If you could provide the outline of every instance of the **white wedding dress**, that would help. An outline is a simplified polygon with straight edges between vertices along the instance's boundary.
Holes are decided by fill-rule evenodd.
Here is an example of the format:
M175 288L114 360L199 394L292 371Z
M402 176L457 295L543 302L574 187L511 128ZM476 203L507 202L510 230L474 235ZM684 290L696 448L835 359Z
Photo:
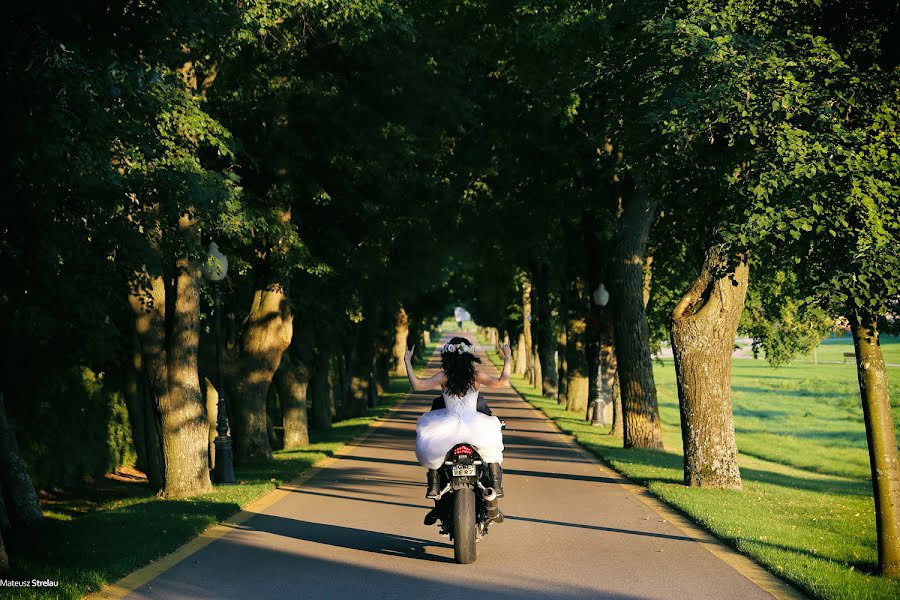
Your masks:
M447 453L458 443L469 443L475 448L485 463L501 463L503 447L500 421L495 417L486 415L475 410L479 391L474 388L464 396L453 396L442 390L446 408L427 412L420 417L417 422L416 456L421 465L430 469L436 469L442 466Z

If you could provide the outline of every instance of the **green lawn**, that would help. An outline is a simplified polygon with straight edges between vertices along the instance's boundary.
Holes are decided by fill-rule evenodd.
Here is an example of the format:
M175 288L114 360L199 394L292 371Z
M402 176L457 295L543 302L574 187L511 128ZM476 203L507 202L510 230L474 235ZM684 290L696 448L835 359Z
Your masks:
M184 500L160 500L141 487L95 503L86 503L80 498L44 509L46 523L38 534L26 540L12 540L13 579L49 579L59 581L59 587L44 592L23 588L4 591L4 598L80 598L172 551L210 526L238 512L242 507L296 477L315 463L333 454L363 432L409 390L407 379L392 377L389 391L380 397L380 405L366 417L336 422L331 430L311 431L311 445L300 450L276 451L271 462L235 468L239 485L217 486L213 493ZM424 354L429 355L437 345L431 343Z
M817 361L840 362L848 361L853 364L854 358L845 358L842 354L854 352L852 338L847 334L829 337L821 342L815 352L800 358L798 362L810 362ZM900 336L880 335L880 343L885 362L889 364L900 365Z
M583 415L566 412L553 400L544 399L521 377L513 376L513 386L531 403L545 412L585 447L635 481L645 484L649 490L731 545L816 598L900 598L900 582L891 582L873 575L877 562L874 512L863 425L854 368L849 365L797 365L774 370L761 361L735 360L733 379L736 430L744 492L688 488L683 485L680 427L674 371L671 360L657 364L655 371L666 452L622 449L621 440L583 422ZM900 369L892 369L892 396L896 404ZM489 352L490 359L499 365L497 354Z

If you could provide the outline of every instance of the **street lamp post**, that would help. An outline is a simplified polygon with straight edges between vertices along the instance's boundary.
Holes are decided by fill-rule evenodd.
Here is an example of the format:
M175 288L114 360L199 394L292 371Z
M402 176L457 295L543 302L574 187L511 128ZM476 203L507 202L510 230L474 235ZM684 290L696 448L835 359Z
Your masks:
M222 283L227 274L228 264L228 258L220 252L216 243L212 242L209 246L209 250L206 263L202 269L204 277L212 285L214 301L218 397L217 420L217 436L214 441L215 451L215 459L213 471L213 480L220 484L235 484L235 478L233 464L233 452L231 439L228 435L228 428L224 378L220 291Z
M605 367L603 359L603 334L604 330L603 323L603 312L609 300L609 293L602 282L592 294L593 303L598 307L599 317L597 325L599 333L599 345L598 368L600 382L597 401L594 403L591 424L593 426L599 426L604 425L604 409L608 395Z

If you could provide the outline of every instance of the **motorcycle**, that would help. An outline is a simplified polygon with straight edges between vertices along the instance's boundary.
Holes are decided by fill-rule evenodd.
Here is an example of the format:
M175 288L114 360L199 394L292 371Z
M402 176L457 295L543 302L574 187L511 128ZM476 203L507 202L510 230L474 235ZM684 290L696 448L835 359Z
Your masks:
M489 524L502 522L503 516L499 509L499 502L495 490L491 487L487 470L482 459L472 445L465 443L455 445L446 455L443 467L439 469L441 494L435 499L436 504L434 513L440 522L441 535L448 535L454 543L454 560L460 564L468 564L476 561L476 542L488 534Z

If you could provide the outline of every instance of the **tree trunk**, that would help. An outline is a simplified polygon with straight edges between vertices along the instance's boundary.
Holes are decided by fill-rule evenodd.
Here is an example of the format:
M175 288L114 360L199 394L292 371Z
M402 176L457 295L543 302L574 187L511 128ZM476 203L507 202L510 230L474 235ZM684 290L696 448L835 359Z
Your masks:
M159 433L159 419L154 400L148 388L144 371L139 339L136 332L133 332L134 342L132 355L124 366L123 391L129 418L137 460L136 468L146 474L150 489L158 492L164 485L164 472Z
M134 274L128 299L135 319L135 328L140 344L143 370L148 392L154 402L159 421L159 441L161 449L164 485L159 492L160 497L177 498L206 493L212 490L209 474L207 454L207 427L200 385L197 361L199 337L199 267L196 260L183 256L176 259L174 280L169 290L171 297L167 297L167 287L162 276L161 254L155 250L155 264ZM186 212L179 218L177 231L188 252L199 250L199 229ZM153 443L147 439L148 449Z
M11 503L6 506L10 522L13 528L32 526L42 521L42 514L37 494L24 462L20 456L15 436L7 420L4 397L0 392L0 485Z
M533 354L532 317L532 309L531 298L532 286L526 273L523 277L522 285L523 331L521 339L525 349L524 375L531 385L534 385Z
M684 454L684 483L689 486L736 489L742 488L738 464L732 412L731 391L732 356L738 323L744 306L748 282L748 265L743 259L731 272L719 246L708 249L700 274L675 307L671 317L671 339L677 380Z
M211 471L215 469L215 448L214 441L218 434L217 430L218 408L219 394L212 382L208 378L204 377L205 401L206 413L208 424L208 452L209 464Z
M659 416L649 343L649 330L643 301L644 279L643 267L648 235L655 215L656 204L639 188L632 187L622 196L623 212L620 219L615 256L610 265L610 308L613 314L618 371L624 418L624 446L661 449L662 445Z
M344 396L345 401L342 412L342 418L350 418L363 416L367 413L367 409L370 399L371 371L374 352L374 347L372 335L372 315L366 314L365 318L355 326L354 338L348 362Z
M520 333L515 347L514 358L513 372L518 375L523 376L525 375L527 369L526 356L528 352L525 342L524 333Z
M147 467L144 472L148 479L150 488L158 492L165 486L165 463L162 445L162 426L158 403L154 398L147 380L146 374L142 372L140 389L142 394L142 400L144 411L144 426L145 444L147 452Z
M604 341L601 347L602 375L602 384L605 390L609 390L609 396L612 402L612 423L610 435L621 437L623 433L623 422L621 396L619 388L616 357L615 349L613 343L614 335L612 322L608 322Z
M536 345L532 354L533 378L532 385L543 394L543 381L542 368L540 362L539 349Z
M566 318L568 323L566 336L567 340L566 350L567 364L566 400L567 410L585 414L588 405L589 377L586 348L586 321L584 315L585 309L583 300L585 296L584 281L577 277L571 284Z
M141 361L138 340L133 332L134 342L130 357L123 365L123 385L122 392L125 402L132 434L132 440L137 459L135 465L137 469L146 473L148 463L145 430L145 412L143 404L144 398L142 387L140 367Z
M851 313L850 320L856 355L858 376L869 451L875 505L879 571L882 576L893 579L900 579L900 465L889 393L888 375L879 344L879 336L876 317Z
M290 344L293 333L292 317L288 298L284 286L278 283L270 283L256 289L241 339L240 374L236 392L237 424L235 442L235 460L240 461L251 461L271 458L271 448L267 431L267 396L275 373L282 359L283 354Z
M538 351L536 366L540 367L540 384L542 396L556 398L558 394L558 374L554 358L557 342L555 338L554 326L550 308L549 278L546 265L540 265L536 271L535 284L533 291L534 307L534 334Z
M285 352L282 357L281 363L275 374L275 383L281 403L284 433L283 449L294 449L304 447L309 444L307 409L307 394L310 377L310 370L303 362L299 362L295 365L289 353Z
M212 491L209 473L207 444L208 429L199 381L198 358L200 331L200 265L195 258L183 256L175 260L174 299L167 356L168 393L164 398L165 407L160 410L163 420L163 449L165 460L165 484L162 495L170 498L183 497ZM179 218L178 232L188 251L200 251L200 233L196 222L185 213Z
M408 347L407 340L409 333L409 320L405 310L402 306L398 312L395 319L394 336L394 341L392 353L393 357L393 373L397 376L407 376L407 374L404 357Z
M557 399L559 404L566 404L568 390L567 386L568 378L568 370L567 349L568 343L567 339L568 321L566 314L566 308L563 304L560 311L561 318L558 329L557 338L558 367L557 372L558 392Z
M331 355L322 348L312 380L313 396L312 408L313 412L313 426L318 429L328 429L332 427L333 403L333 385Z

